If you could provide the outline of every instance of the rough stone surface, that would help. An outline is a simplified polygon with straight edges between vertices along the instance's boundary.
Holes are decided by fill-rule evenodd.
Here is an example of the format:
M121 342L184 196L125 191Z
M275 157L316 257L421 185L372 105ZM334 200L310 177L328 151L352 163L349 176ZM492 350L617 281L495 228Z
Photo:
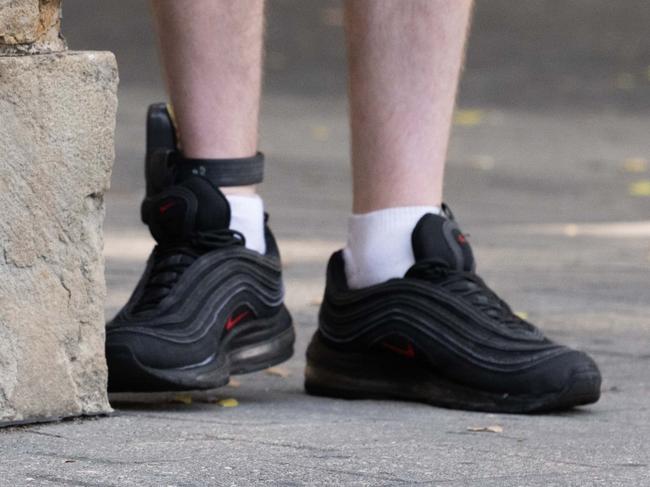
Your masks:
M116 107L117 67L112 53L69 52L34 56L0 57L0 263L0 423L28 421L58 417L101 413L110 409L105 395L106 371L103 350L104 327L103 306L105 296L102 229L104 210L103 196L108 187L114 153L113 138Z
M61 0L0 0L0 53L11 54L38 53L60 51L65 49L65 43L60 34Z

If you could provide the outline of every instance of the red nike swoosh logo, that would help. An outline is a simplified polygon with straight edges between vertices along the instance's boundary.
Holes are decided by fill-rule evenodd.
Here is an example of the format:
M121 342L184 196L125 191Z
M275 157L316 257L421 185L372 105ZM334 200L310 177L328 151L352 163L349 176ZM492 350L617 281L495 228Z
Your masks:
M245 311L234 317L229 317L226 323L225 327L226 331L228 331L235 327L235 326L250 314L250 311Z
M409 358L415 358L415 350L411 343L408 343L407 348L402 348L383 341L382 345L386 348L394 352Z
M159 207L159 210L160 214L163 214L168 210L174 206L175 206L176 202L169 202Z

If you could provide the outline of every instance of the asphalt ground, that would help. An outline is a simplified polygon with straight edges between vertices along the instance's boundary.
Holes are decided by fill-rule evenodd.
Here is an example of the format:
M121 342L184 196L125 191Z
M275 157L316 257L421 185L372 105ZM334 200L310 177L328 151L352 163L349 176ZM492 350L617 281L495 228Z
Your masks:
M13 485L308 485L370 485L583 486L650 485L650 139L650 4L642 0L603 1L481 0L477 4L449 157L444 194L474 246L481 275L520 312L543 328L553 338L589 351L600 364L604 377L602 400L594 406L560 414L527 417L450 411L412 403L332 400L306 396L301 388L305 345L314 330L328 254L342 245L350 200L344 59L340 4L332 1L270 0L261 146L268 156L267 180L262 190L284 256L288 303L296 322L298 337L296 357L274 370L242 376L208 402L188 402L184 396L159 404L119 405L111 417L0 430L0 484ZM107 197L106 246L109 317L126 301L153 244L137 215L143 192L142 163L146 104L165 99L145 2L68 0L65 5L64 30L72 49L112 49L118 56L122 78L113 186Z

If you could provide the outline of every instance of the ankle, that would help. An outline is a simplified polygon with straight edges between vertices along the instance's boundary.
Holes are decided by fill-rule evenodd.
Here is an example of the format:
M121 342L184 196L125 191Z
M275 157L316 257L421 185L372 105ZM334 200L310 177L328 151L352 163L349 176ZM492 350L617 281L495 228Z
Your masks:
M229 228L241 232L246 241L246 248L256 251L262 254L266 253L264 206L262 198L256 194L236 194L226 193L225 195L230 207L231 216Z
M391 208L360 214L354 214L349 217L347 245L343 251L345 270L349 288L356 289L371 286L385 281L392 278L401 278L415 262L412 247L411 238L413 230L417 223L424 214L429 213L440 214L440 208L435 206L412 206Z

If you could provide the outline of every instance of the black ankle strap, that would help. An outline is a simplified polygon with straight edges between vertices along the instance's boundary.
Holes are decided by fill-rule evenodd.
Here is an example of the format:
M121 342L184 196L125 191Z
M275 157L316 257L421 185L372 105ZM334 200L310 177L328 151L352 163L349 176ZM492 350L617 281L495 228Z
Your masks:
M178 153L173 153L175 172L175 180L179 182L184 180L194 175L198 175L207 179L217 187L238 186L242 186L256 184L262 182L264 173L264 156L260 151L255 155L248 158L222 159L196 159L186 158Z

